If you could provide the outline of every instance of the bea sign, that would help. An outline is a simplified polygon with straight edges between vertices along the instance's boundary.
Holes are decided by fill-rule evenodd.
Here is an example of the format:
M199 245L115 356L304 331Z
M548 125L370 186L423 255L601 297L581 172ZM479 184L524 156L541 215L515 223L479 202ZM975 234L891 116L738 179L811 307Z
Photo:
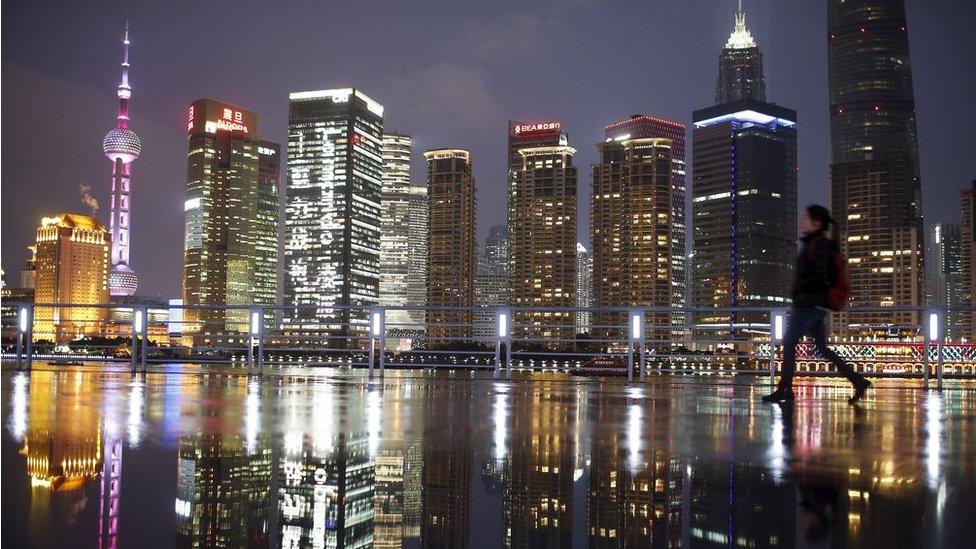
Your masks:
M561 123L558 121L546 121L548 122L530 123L519 123L514 126L514 134L518 135L526 133L547 132L558 131L561 127Z

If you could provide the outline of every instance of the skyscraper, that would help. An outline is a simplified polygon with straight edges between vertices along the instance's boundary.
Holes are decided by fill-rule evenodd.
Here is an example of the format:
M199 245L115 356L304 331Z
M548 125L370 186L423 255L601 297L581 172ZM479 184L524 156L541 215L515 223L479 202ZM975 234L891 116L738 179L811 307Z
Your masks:
M277 270L279 255L279 243L278 239L279 223L281 150L278 143L262 140L258 143L258 179L254 225L254 253L255 257L254 280L255 303L264 304L277 303L278 285L278 275ZM265 316L267 320L277 319L276 311Z
M279 158L278 144L259 140L256 113L232 105L209 99L199 99L189 106L187 119L188 153L185 211L186 216L183 281L184 333L204 333L243 330L249 321L247 309L210 309L193 307L215 305L275 305L277 289L277 230L278 198L277 189ZM204 334L201 343L208 343L217 340Z
M581 242L576 243L576 258L577 280L576 288L577 294L577 307L588 309L594 305L593 288L593 261L592 256ZM581 334L591 334L593 316L591 312L584 310L578 312L576 331Z
M742 99L693 112L693 149L693 307L716 310L695 313L694 323L697 330L713 339L730 336L739 339L749 339L750 332L768 329L768 316L762 313L729 311L733 308L784 306L789 302L795 253L797 182L797 148L796 111L751 99Z
M690 297L688 292L689 284L686 254L686 183L685 136L686 126L681 123L646 115L635 114L627 119L607 125L604 129L605 138L615 141L643 138L661 138L670 140L672 164L671 185L672 204L671 219L671 298L670 305L676 309L681 309L687 306ZM673 335L678 336L687 332L687 315L682 311L675 310L671 316Z
M431 307L472 307L474 303L476 256L476 215L475 184L470 153L462 149L435 149L424 153L427 163L428 203L429 207L427 304ZM427 310L428 340L435 344L449 343L472 338L472 311Z
M507 224L509 235L514 222L513 215L517 214L513 207L513 202L515 179L517 172L521 170L523 165L523 159L518 150L525 148L555 146L564 146L568 144L567 134L562 131L562 124L559 120L535 121L534 122L518 121L508 121L507 150L507 193L508 213ZM512 248L509 246L509 270L511 270L512 262Z
M745 23L745 14L740 0L734 19L734 29L720 55L718 77L716 87L716 105L742 99L754 99L766 102L765 83L763 68L763 56Z
M63 213L43 218L37 232L34 246L35 278L35 304L106 304L109 297L109 252L111 245L111 236L104 226L92 217L80 214ZM33 338L58 342L70 341L80 334L90 336L102 334L109 309L92 307L40 307L34 309Z
M289 128L285 247L284 326L344 332L354 325L364 330L367 320L364 308L378 304L380 270L383 106L354 88L291 93L289 97Z
M577 307L576 233L577 227L577 170L572 161L576 149L567 145L545 146L534 145L517 149L523 163L511 173L510 193L508 198L509 226L511 305L518 307ZM536 345L543 345L554 339L571 339L576 333L576 315L574 311L545 311L517 312L515 320L520 330ZM566 139L562 133L546 138Z
M926 264L927 296L927 304L931 306L945 307L946 303L946 283L944 266L945 262L945 242L944 233L947 223L933 223L926 233L926 256L928 260Z
M475 303L479 308L474 315L475 335L479 340L489 340L494 337L496 329L495 312L497 308L508 304L509 295L508 282L508 240L507 227L503 225L497 225L490 228L489 232L477 261L477 269L475 285Z
M118 87L119 108L117 116L117 127L107 133L103 140L103 151L113 164L113 175L111 187L110 230L112 245L111 260L112 268L109 277L110 295L132 296L138 288L138 277L129 264L130 233L131 221L131 163L141 155L141 143L137 134L128 128L131 91L128 79L129 61L129 27L127 19L123 31L123 41L121 81Z
M960 203L961 215L961 221L959 227L958 273L959 273L958 296L955 302L957 309L954 319L960 336L965 337L971 341L976 341L976 180L974 180L972 188L962 190Z
M383 149L382 235L381 240L379 301L381 305L423 307L426 303L427 187L422 185L413 185L410 181L411 136L392 133L383 135ZM424 311L420 308L413 310L392 310L387 312L386 323L392 332L420 334L424 328Z
M944 282L941 298L935 305L947 307L947 336L953 341L958 341L963 337L970 337L967 329L970 318L968 312L963 310L968 296L968 280L964 279L963 254L960 225L955 223L940 224L941 232L937 252L929 257L931 261L939 257L942 261L938 266L940 272L938 278Z
M683 305L684 283L673 285L673 276L684 276L684 263L677 272L671 264L674 257L685 253L676 249L678 242L672 235L677 228L673 222L674 208L674 168L672 139L647 137L651 120L639 125L639 118L634 117L631 124L618 124L609 132L617 135L598 145L601 160L593 166L593 190L591 224L593 246L594 292L597 307L634 307L638 306L679 307ZM655 313L645 317L646 325L654 327L647 333L648 339L661 340L670 337L672 330L682 333L684 314L673 320L671 314ZM600 312L595 323L602 327L603 339L620 339L625 332L626 314Z
M838 223L841 250L848 260L852 306L885 307L921 306L924 302L923 230L914 97L904 6L902 0L863 0L855 2L830 0L828 4L828 79L831 145L831 197L833 214ZM847 313L847 322L853 332L868 334L891 331L913 333L919 322L918 313L892 311L870 313Z

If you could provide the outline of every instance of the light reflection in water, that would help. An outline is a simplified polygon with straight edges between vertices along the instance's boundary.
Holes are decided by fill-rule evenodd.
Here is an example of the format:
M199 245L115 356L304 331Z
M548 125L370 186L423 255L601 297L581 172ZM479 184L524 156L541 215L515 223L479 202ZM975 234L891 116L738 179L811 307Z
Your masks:
M144 402L144 391L143 382L138 379L134 379L130 385L128 400L127 430L129 445L133 447L138 447L141 440L142 418L142 413Z
M173 539L205 547L220 536L256 547L498 545L532 546L532 540L572 546L611 545L670 547L717 540L738 546L796 545L816 527L830 526L830 545L895 545L905 539L920 539L918 522L899 517L935 516L940 535L971 531L972 502L958 496L974 489L970 463L976 449L957 418L973 401L929 395L923 409L913 409L897 390L879 391L861 422L854 410L823 395L800 405L795 450L791 412L734 396L721 406L707 404L732 393L721 388L582 383L571 381L387 379L384 386L335 378L322 382L214 377L200 384L181 376L120 377L70 374L10 375L3 397L11 405L5 434L23 455L4 455L4 489L25 491L34 540L43 533L64 531L61 545L96 545L95 532L104 545L160 546L151 539ZM144 521L139 515L142 501L166 496L171 520ZM178 444L161 437L175 416L181 418ZM751 413L750 422L730 422L729 413ZM119 507L123 493L138 505ZM86 498L98 512L82 513ZM143 536L128 544L118 535ZM128 477L120 477L124 451ZM166 474L144 474L160 466ZM74 469L58 469L62 459ZM79 535L70 521L84 525Z
M940 478L942 439L942 396L937 393L929 393L926 398L925 407L926 420L925 424L926 440L925 450L926 476L927 486L932 490L937 490Z
M379 451L382 425L382 387L371 387L367 393L366 406L366 416L368 447L369 455L371 459L375 459Z
M784 441L785 434L784 423L784 412L782 406L776 405L772 407L772 423L768 456L768 462L774 481L778 484L783 480L783 476L786 465L787 450Z
M628 464L632 473L636 473L641 463L642 437L643 424L642 420L643 416L643 411L641 405L635 403L628 407L627 437L628 445Z
M494 457L496 462L501 463L508 454L507 439L508 405L508 387L505 385L496 384L495 387L493 407L493 425Z
M261 385L259 381L255 379L248 382L248 389L245 404L245 415L244 419L245 427L245 437L247 452L250 454L257 452L257 446L258 436L261 430L260 406L261 392Z
M12 382L13 386L13 394L11 406L11 419L9 423L10 427L11 433L15 441L22 442L27 431L27 418L28 410L27 406L28 386L28 375L24 372L19 372L14 375Z

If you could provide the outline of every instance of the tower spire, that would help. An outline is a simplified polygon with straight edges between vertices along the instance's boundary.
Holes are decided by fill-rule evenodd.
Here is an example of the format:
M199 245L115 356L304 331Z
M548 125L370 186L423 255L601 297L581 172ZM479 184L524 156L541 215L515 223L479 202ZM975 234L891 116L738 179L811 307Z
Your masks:
M734 28L728 41L725 46L726 49L739 49L756 47L755 41L746 27L745 14L742 4L742 0L738 0L738 5L737 10L734 16Z
M111 212L110 225L112 237L112 269L109 275L109 287L111 295L133 295L138 287L138 276L129 266L130 229L131 225L131 163L141 155L141 143L137 134L128 128L131 91L129 80L129 20L126 16L122 36L122 51L121 78L117 92L119 103L116 128L109 131L103 140L103 151L112 162L113 172L111 187Z
M131 97L131 88L129 84L129 77L128 73L129 67L129 18L126 17L123 30L123 37L122 41L123 47L121 69L121 78L117 93L120 103L118 117L118 128L123 129L127 128L128 122L128 104Z

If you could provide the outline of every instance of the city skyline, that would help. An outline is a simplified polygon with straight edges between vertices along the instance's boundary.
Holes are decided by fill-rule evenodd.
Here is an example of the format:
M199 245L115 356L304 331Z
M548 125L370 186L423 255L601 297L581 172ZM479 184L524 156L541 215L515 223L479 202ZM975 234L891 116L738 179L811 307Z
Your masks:
M683 52L679 59L655 59L655 67L674 76L664 81L640 75L610 78L617 62L596 63L590 54L574 55L575 68L566 74L540 74L529 65L549 59L567 59L564 48L545 44L548 36L573 50L592 49L613 22L629 26L610 14L595 14L591 7L577 6L510 45L487 40L485 51L454 53L430 46L411 32L402 66L388 67L372 47L356 54L358 70L314 67L310 58L271 67L267 56L281 47L261 51L254 63L219 50L220 66L208 51L191 64L178 66L159 45L169 13L151 14L138 5L132 8L132 50L140 65L133 114L147 151L140 159L135 204L162 204L153 211L141 210L133 229L133 242L152 242L153 235L179 231L183 144L177 107L208 94L261 111L267 138L284 143L288 92L344 85L360 85L388 107L387 128L416 136L412 180L422 181L417 151L447 145L466 146L480 159L474 175L480 179L479 237L504 218L504 205L495 198L504 182L500 169L505 145L499 134L507 119L559 118L580 152L576 163L584 169L594 162L602 124L638 112L651 112L688 124L692 110L712 103L716 59L732 28L735 2L726 5L710 2L699 10L663 6L661 15L694 30L691 37L675 36L663 28L593 50L608 52L637 47L647 52L666 44ZM54 139L63 155L38 185L52 205L29 199L19 186L8 186L7 199L24 207L5 212L3 265L9 277L16 273L27 254L24 248L39 217L53 211L84 211L75 191L81 181L91 182L97 198L107 201L108 191L96 183L104 179L104 161L90 135L107 130L105 121L119 106L111 88L117 80L119 18L98 12L99 20L66 28L53 20L55 39L29 52L12 40L3 64L10 101L27 98L59 104L59 108L31 110L39 125L57 123L62 130ZM970 180L976 167L962 145L946 137L958 133L973 107L964 100L973 78L957 70L964 66L952 26L965 19L962 3L944 2L920 9L912 3L907 6L919 119L920 150L926 222L955 221L959 215L951 197ZM800 140L800 205L815 200L827 203L826 9L823 5L745 2L750 32L762 47L770 101L797 108L804 131ZM149 276L139 293L165 296L178 294L180 242L153 242L152 250L133 249L132 263ZM20 144L9 140L4 152L4 175L12 181L24 180L37 154L35 131L24 130L28 135ZM484 33L502 33L508 17L475 10L469 17L486 23ZM587 245L589 181L581 181L579 239ZM563 29L585 17L593 20L594 32L572 37ZM438 85L456 74L447 67L459 68L461 93L447 92ZM812 20L793 35L780 30L792 17ZM519 15L536 22L548 13L543 4ZM245 9L236 15L243 27L256 25L256 15ZM526 59L504 67L500 60L513 53L526 53ZM388 6L376 14L383 18L401 16L398 6ZM422 75L403 80L404 71L419 64ZM208 25L188 25L187 42ZM61 35L73 37L86 47L67 47ZM9 112L6 129L18 124L20 113ZM925 33L937 21L947 32ZM84 23L92 16L79 12L74 20ZM18 6L29 24L31 8ZM514 78L525 79L525 86L511 86ZM24 30L11 28L9 36L16 38ZM421 61L418 49L434 53ZM107 207L95 214L107 222ZM182 42L173 44L173 51L185 51ZM953 103L951 113L936 106ZM452 124L442 124L444 114L452 116ZM390 41L403 31L392 29ZM700 12L696 20L685 12Z

